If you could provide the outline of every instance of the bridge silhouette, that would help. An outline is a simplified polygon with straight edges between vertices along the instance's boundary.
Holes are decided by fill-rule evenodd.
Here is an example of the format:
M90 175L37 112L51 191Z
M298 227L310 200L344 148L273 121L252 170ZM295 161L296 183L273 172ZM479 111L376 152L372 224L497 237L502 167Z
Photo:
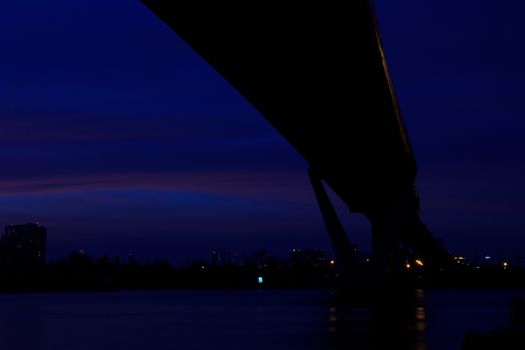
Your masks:
M419 199L414 187L417 165L389 75L373 5L369 0L357 0L349 2L301 2L254 0L241 2L141 0L214 68L265 117L308 163L308 171L333 247L343 271L351 271L354 260L353 251L326 192L326 184L338 195L351 211L365 215L371 223L373 265L377 276L389 276L399 265L396 258L401 248L409 250L422 259L429 268L445 264L449 258L448 252L424 225L419 216Z

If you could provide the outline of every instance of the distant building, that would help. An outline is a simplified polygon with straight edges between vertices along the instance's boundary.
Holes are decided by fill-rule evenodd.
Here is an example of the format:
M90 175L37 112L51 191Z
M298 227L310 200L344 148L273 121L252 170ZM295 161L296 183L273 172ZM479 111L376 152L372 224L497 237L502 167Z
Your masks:
M85 250L81 249L80 250L71 252L69 256L66 260L69 264L77 266L86 266L91 264L92 262L92 258L88 255L86 254Z
M290 252L290 260L294 263L307 263L312 264L321 263L326 260L325 253L324 249L292 249Z
M238 255L235 253L229 250L219 249L214 249L216 250L211 250L209 256L209 260L210 264L218 265L231 264L237 264L238 262Z
M46 247L47 229L43 226L33 223L18 225L6 225L5 232L0 241L1 250L4 264L11 267L37 267L44 266L46 262Z
M272 260L272 259L269 254L266 250L262 249L262 250L257 251L246 258L246 264L250 265L254 265L258 267L257 268L261 269L265 267L266 267L270 260Z

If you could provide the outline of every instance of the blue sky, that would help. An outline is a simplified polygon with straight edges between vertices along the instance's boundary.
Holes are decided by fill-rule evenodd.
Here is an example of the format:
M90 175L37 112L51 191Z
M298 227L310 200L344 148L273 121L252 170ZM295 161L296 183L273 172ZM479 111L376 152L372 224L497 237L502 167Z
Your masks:
M306 164L253 108L183 42L138 1L32 1L5 3L0 18L2 53L0 63L0 224L38 221L48 227L50 257L54 258L79 248L95 254L125 254L130 250L143 259L167 258L177 263L189 256L205 256L208 249L217 247L230 248L245 253L263 247L282 255L292 247L329 247L323 224L306 176ZM494 2L466 0L459 3L451 1L377 1L376 5L389 66L419 166L418 185L421 195L423 217L430 228L453 252L472 254L488 252L517 255L525 250L525 225L520 217L525 209L523 111L525 50L521 44L525 29L519 24L525 5L515 1L496 8ZM339 208L352 239L366 249L369 240L366 221Z

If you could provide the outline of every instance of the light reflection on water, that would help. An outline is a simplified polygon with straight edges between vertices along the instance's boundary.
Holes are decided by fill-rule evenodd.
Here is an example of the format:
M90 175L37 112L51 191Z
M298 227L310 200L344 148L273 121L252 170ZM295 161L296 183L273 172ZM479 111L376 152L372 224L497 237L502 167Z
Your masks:
M408 292L410 296L394 294L390 295L382 292L377 292L377 297L370 301L370 305L358 307L351 306L347 303L335 303L335 306L330 307L329 320L329 327L330 341L326 344L329 349L393 349L426 350L425 337L426 323L424 301L424 292L420 290Z
M329 349L368 349L371 342L377 348L424 350L459 349L465 332L469 329L484 330L506 322L507 301L513 295L524 293L509 291L416 291L413 304L405 304L380 300L372 307L357 307L335 302L328 291L283 291L256 290L252 291L166 291L99 293L65 293L0 295L0 349L76 349L128 349L204 349L212 347L216 349L272 349Z

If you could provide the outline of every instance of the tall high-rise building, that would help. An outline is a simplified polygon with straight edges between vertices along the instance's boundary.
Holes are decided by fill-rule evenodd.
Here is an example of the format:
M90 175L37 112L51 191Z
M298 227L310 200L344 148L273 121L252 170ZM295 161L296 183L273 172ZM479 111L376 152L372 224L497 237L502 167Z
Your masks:
M6 225L5 232L0 241L4 265L14 267L39 267L45 265L46 261L46 246L47 228L36 223L29 223L20 225Z

